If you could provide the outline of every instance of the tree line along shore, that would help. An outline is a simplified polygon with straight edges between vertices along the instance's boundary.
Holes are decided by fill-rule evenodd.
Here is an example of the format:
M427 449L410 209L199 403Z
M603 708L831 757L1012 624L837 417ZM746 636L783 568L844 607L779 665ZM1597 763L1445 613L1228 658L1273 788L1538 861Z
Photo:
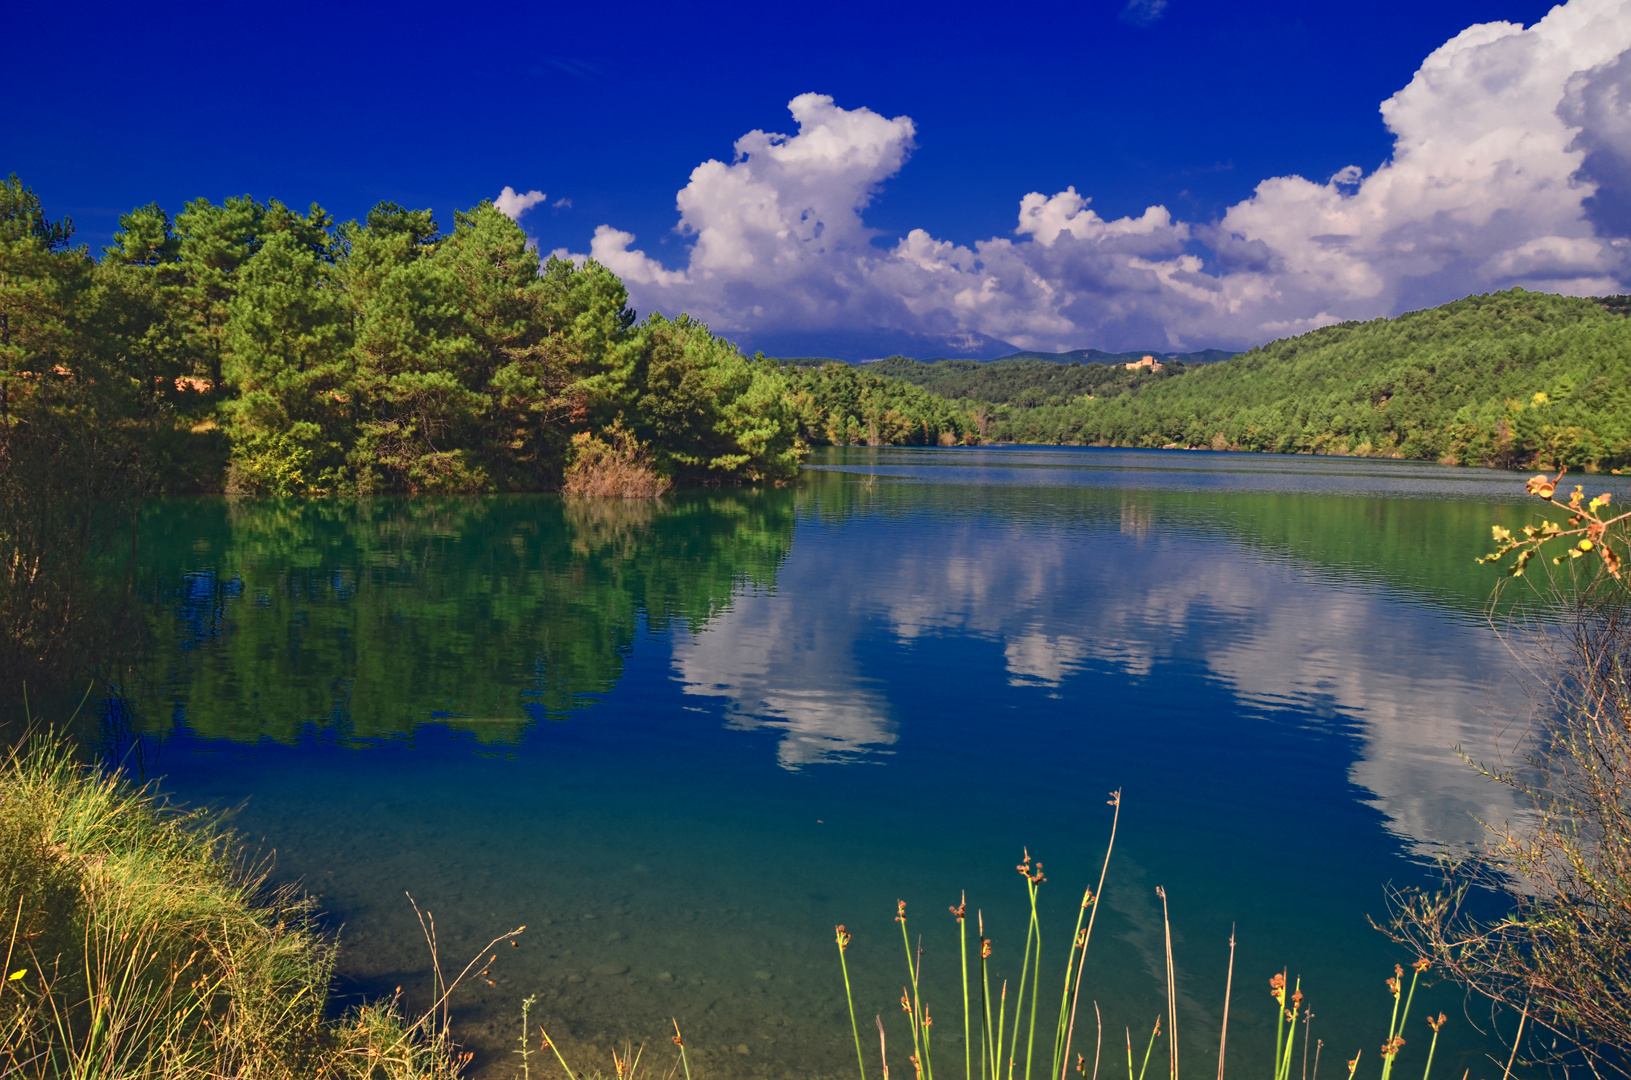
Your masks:
M1002 442L1385 456L1468 464L1609 469L1631 463L1631 331L1625 298L1581 299L1511 289L1389 319L1344 323L1254 348L1223 363L1139 369L1022 357L994 362L885 360L869 365L789 363L748 355L691 317L636 316L621 280L598 263L538 258L520 227L485 201L442 230L430 212L381 203L360 222L246 197L192 201L175 217L153 204L130 211L99 258L73 240L72 222L48 220L35 193L14 176L0 185L0 425L8 468L34 461L131 492L223 491L280 496L547 490L651 495L673 484L780 483L793 477L807 448L820 445L957 445Z

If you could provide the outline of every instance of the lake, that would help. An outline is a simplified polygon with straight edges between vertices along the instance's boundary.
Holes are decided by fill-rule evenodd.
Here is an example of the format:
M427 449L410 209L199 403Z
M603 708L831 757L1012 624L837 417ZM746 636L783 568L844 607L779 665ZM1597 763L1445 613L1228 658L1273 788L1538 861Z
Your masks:
M1374 1076L1392 1002L1382 982L1408 956L1366 923L1387 914L1385 886L1432 882L1432 854L1477 842L1481 820L1515 812L1509 796L1457 758L1492 759L1515 714L1507 654L1485 616L1494 569L1473 565L1494 524L1531 520L1517 474L1375 460L1021 447L1014 449L827 449L788 490L679 492L658 503L571 502L552 496L314 502L169 500L148 505L140 528L152 640L107 718L139 767L179 801L222 807L279 879L303 881L342 938L341 1000L393 993L427 1007L430 957L408 896L434 916L443 966L459 967L502 931L527 930L454 999L454 1021L482 1077L514 1073L521 998L538 995L532 1014L583 1067L610 1069L610 1048L643 1041L667 1073L677 1017L699 1078L854 1076L855 1063L833 926L854 934L848 955L870 1075L877 1076L876 1014L887 1024L892 1072L908 1078L910 1041L898 999L907 972L895 902L905 899L944 1075L963 1076L956 902L985 916L994 983L1018 984L1029 904L1016 866L1025 852L1045 864L1039 1075L1047 1070L1062 967L1084 887L1096 884L1119 789L1122 814L1090 950L1074 1047L1092 1063L1098 1002L1104 1075L1116 1075L1166 1006L1162 885L1170 907L1183 1071L1212 1075L1233 929L1236 936L1228 1071L1267 1071L1274 1041L1271 974L1301 976L1327 1077L1363 1048L1360 1077ZM1489 1018L1448 985L1420 992L1399 1068L1421 1068L1429 1010L1450 1015L1433 1074L1499 1075L1469 1021Z

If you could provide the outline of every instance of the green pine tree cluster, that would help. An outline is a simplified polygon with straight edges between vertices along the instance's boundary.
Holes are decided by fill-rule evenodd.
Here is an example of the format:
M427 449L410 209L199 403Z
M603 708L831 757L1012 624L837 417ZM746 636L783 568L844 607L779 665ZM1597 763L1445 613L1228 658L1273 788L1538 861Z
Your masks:
M877 374L871 370L836 361L817 367L785 367L791 391L789 400L803 441L810 445L891 445L950 446L980 441L979 421L964 406L900 378Z
M996 411L995 436L998 440L1139 447L1176 447L1409 458L1488 466L1605 469L1631 465L1631 322L1618 298L1582 299L1512 289L1387 319L1344 323L1268 344L1219 364L1192 368L1180 378L1153 379L1118 396Z
M452 231L443 232L430 213L381 202L362 220L338 224L316 204L304 213L247 197L192 201L173 218L156 204L130 211L101 259L70 243L72 223L46 221L35 194L13 176L0 187L0 415L7 434L43 435L49 427L118 458L98 475L149 491L198 489L298 495L543 490L558 487L583 436L634 448L662 477L682 483L779 482L796 474L800 454L787 377L776 364L749 358L694 319L635 318L618 277L595 262L540 261L521 229L489 202L456 214Z

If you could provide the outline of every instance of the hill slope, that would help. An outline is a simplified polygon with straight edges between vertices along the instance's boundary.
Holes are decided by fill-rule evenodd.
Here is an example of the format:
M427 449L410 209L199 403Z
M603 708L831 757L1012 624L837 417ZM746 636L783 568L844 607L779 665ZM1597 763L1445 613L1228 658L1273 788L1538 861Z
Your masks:
M872 374L901 379L946 398L1017 406L1024 408L1067 405L1087 395L1098 397L1123 393L1132 388L1183 370L1182 363L1165 365L1162 373L1154 374L1101 363L1059 363L1052 360L1019 355L994 361L944 360L929 363L898 357L873 362L864 369Z
M1511 466L1538 464L1601 468L1631 463L1631 322L1614 303L1513 290L1386 319L1342 324L1265 345L1220 364L1188 370L1182 378L1157 379L1114 397L998 413L996 437L1003 440L1153 447L1176 446L1387 456Z

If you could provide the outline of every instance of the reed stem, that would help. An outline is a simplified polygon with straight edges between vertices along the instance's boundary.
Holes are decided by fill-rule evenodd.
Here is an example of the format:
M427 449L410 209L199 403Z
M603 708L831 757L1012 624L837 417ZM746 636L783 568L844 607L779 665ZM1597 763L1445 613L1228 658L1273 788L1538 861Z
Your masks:
M977 911L977 931L981 944L980 970L981 980L982 1033L982 1080L996 1080L997 1075L995 1030L990 1007L988 960L991 954L991 942L983 936L983 912Z
M674 1041L679 1049L681 1062L686 1080L691 1080L689 1071L688 1062L685 1046L676 1018L671 1018L675 1032Z
M1147 1048L1145 1057L1139 1073L1138 1080L1143 1080L1147 1071L1147 1067L1153 1050L1153 1045L1160 1033L1160 1017L1158 1016L1155 1022Z
M1070 1016L1066 1031L1059 1080L1065 1080L1065 1070L1068 1066L1082 974L1099 904L1102 897L1110 857L1113 850L1118 824L1122 793L1120 789L1112 793L1108 804L1114 807L1112 826L1096 894L1091 894L1092 910L1088 917L1087 929L1081 940L1081 952L1077 964L1070 1009ZM1070 978L1067 968L1067 987ZM1084 898L1084 908L1089 901Z
M1433 1035L1430 1045L1426 1064L1423 1075L1423 1080L1428 1080L1435 1050L1440 1031L1446 1018L1441 1012L1436 1021L1430 1017L1429 1022L1433 1030Z
M541 1025L540 1030L543 1042L553 1053L569 1080L577 1075L565 1061L558 1048Z
M530 995L523 999L521 1004L522 1014L522 1030L519 1041L521 1049L517 1052L522 1058L522 1074L523 1080L530 1080L530 1026L529 1019L530 1009L536 1002L536 995Z
M1226 981L1226 993L1223 1014L1218 1065L1218 1080L1223 1080L1228 1020L1232 987L1232 971L1236 945L1235 930L1233 924L1231 929L1229 965Z
M1165 933L1167 994L1168 1000L1169 1030L1168 1032L1170 1076L1171 1080L1178 1080L1179 1072L1178 1046L1176 1034L1176 1006L1175 975L1167 894L1164 887L1158 887L1156 891L1163 902L1163 918Z
M1034 1049L1037 1007L1039 1000L1039 986L1042 955L1041 948L1039 916L1036 907L1039 880L1045 880L1041 875L1041 864L1037 863L1037 877L1033 879L1028 878L1028 888L1031 910L1030 921L1035 941L1036 953L1035 962L1032 973L1025 1080L1031 1080L1031 1072ZM1018 1014L1016 1009L1016 1035Z
M960 904L952 909L959 927L963 1006L965 1059L965 1080L972 1080L972 1054L970 1004L966 940L966 891L960 895Z
M903 988L903 1006L909 1017L913 1040L914 1054L918 1074L925 1080L931 1080L922 1039L922 1012L918 990L921 959L921 946L915 964L908 932L905 911L906 905L903 900L897 900L897 922L901 928L910 982L910 997Z
M865 1080L864 1060L862 1053L854 1007L852 990L847 970L846 950L851 938L842 924L836 927L836 941L838 946L854 1040L857 1056L860 1080ZM684 1055L683 1042L681 1045L682 1060ZM676 1020L676 1041L679 1034Z

